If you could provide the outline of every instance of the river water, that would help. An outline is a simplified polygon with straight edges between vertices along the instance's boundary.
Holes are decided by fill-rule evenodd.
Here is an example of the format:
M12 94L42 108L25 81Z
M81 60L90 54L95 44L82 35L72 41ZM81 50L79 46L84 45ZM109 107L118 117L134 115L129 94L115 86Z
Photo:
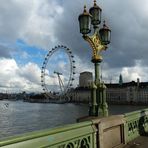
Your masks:
M6 137L18 134L26 133L27 132L50 128L62 125L73 123L75 123L77 118L88 115L88 105L84 104L73 104L69 103L65 104L54 104L44 103L46 104L40 103L31 103L20 101L2 101L4 100L0 101L0 139L2 139ZM136 110L146 108L146 106L140 106L120 105L109 105L109 113L112 114L120 114L133 111Z

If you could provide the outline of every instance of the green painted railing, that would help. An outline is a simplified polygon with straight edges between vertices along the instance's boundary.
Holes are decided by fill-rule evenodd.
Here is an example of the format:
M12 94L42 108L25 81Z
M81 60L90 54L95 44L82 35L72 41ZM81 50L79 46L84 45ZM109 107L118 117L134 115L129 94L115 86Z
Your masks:
M7 139L7 140L0 141L0 148L1 146L4 148L49 148L47 147L54 148L96 148L96 128L93 126L91 121L87 121L85 122L68 125L63 127L61 127L35 132Z
M129 113L124 114L125 123L124 128L125 141L128 142L129 142L138 137L139 136L147 134L148 130L148 109L144 109L142 110L136 111Z

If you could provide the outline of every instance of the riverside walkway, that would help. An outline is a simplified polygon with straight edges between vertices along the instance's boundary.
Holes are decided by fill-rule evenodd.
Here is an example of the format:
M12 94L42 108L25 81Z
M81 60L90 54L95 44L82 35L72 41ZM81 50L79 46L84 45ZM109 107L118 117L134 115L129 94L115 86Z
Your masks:
M51 129L48 129L25 134L24 135L20 135L3 140L0 141L0 147L5 148L49 148L47 147L54 148L148 148L148 141L147 137L148 129L148 109L144 109L142 110L136 111L120 115L116 115L102 118L94 117L88 117L79 119L78 123L63 126ZM146 136L140 136L144 134Z

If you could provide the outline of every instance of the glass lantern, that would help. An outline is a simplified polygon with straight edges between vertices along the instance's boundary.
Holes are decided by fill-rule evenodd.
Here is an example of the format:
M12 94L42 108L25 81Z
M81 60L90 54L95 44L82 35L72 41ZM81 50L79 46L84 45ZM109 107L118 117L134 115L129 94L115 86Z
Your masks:
M109 44L111 39L111 29L110 31L109 27L106 26L105 21L104 22L103 28L101 28L99 32L102 43L105 45Z
M84 8L84 12L80 15L79 16L78 21L79 19L80 33L82 33L84 35L90 33L91 31L91 15L87 12L86 7L85 5Z
M90 8L89 13L92 15L91 24L95 26L99 25L101 22L101 15L102 9L96 4L96 0L94 0L94 6Z

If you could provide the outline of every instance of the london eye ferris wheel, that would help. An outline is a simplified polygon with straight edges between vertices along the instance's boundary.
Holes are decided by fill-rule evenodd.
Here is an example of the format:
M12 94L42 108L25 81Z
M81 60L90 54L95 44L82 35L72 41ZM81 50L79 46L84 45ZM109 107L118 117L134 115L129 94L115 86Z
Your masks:
M46 98L57 99L63 97L67 97L67 94L73 85L74 78L75 72L75 62L74 57L72 53L71 49L63 45L60 45L56 46L50 50L48 52L44 59L41 70L41 84Z

